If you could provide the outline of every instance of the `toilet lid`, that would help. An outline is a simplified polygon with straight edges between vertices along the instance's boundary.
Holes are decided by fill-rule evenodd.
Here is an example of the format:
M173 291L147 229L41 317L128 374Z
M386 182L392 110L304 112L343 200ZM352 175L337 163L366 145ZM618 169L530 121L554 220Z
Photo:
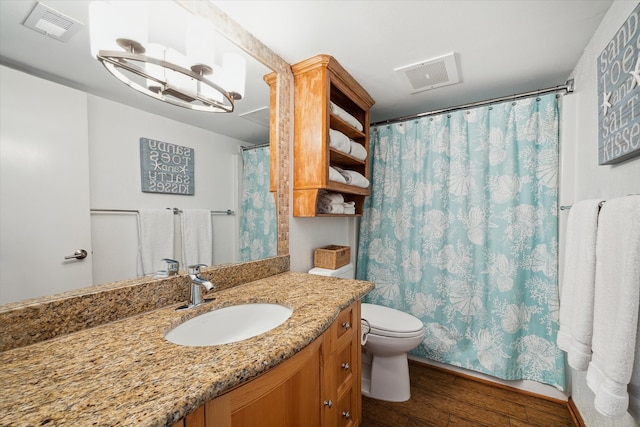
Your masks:
M423 324L421 320L407 313L387 307L373 304L363 303L361 306L361 318L367 321L371 329L370 333L386 336L392 336L415 335L423 333ZM363 321L363 332L366 332L366 323Z

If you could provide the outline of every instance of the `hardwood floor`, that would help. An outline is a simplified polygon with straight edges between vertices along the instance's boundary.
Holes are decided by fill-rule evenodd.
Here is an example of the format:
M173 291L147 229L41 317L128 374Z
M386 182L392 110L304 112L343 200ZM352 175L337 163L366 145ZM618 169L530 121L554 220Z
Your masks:
M415 362L410 362L411 390L412 395L409 401L396 403L376 400L363 397L363 421L360 427L460 427L475 426L500 427L504 426L515 427L533 426L546 427L567 427L574 426L571 416L566 404L547 400L509 389L496 386L458 374Z

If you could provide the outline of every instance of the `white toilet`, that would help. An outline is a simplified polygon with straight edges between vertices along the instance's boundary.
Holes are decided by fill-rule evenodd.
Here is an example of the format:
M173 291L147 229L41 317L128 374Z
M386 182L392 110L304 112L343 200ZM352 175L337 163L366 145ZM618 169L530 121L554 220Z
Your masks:
M362 394L368 397L383 400L396 402L407 401L410 397L410 383L407 353L421 343L424 333L424 327L422 321L409 314L390 308L373 304L363 303L361 311L363 337L364 344L362 348ZM352 263L335 270L313 268L309 273L327 276L347 278L353 279L355 274Z

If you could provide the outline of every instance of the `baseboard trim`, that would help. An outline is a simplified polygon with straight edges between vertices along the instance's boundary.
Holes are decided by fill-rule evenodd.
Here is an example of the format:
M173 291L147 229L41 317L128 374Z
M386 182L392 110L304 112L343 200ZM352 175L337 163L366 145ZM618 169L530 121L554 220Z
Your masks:
M568 398L567 406L572 419L575 426L578 427L586 427L586 425L575 403L571 397Z

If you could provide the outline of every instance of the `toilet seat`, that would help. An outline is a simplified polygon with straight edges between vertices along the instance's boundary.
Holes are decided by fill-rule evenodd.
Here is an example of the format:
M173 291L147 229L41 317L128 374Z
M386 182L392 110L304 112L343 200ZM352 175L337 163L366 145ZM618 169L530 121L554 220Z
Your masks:
M361 308L362 327L365 334L369 328L368 333L381 336L396 338L410 338L422 335L424 333L422 321L411 315L391 308L373 304L362 303Z

